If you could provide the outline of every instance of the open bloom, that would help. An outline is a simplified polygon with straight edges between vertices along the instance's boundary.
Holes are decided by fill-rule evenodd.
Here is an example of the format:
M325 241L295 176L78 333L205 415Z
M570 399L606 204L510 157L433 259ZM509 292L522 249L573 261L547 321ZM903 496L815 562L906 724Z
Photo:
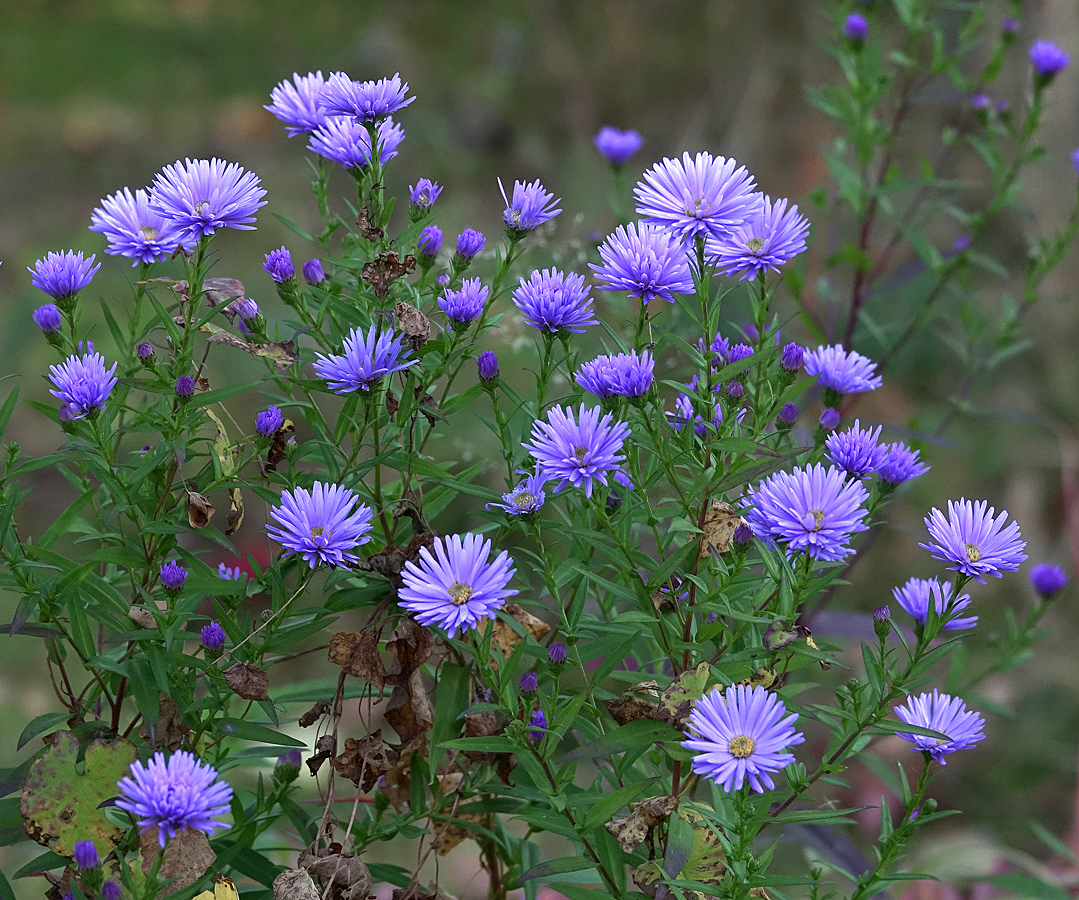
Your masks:
M863 521L867 514L864 504L868 498L868 492L860 481L847 479L843 471L833 467L826 468L819 463L812 466L776 473L748 491L748 498L754 505L745 515L755 534L770 544L786 543L788 554L803 553L823 562L841 560L854 551L849 542L855 533L868 530Z
M416 97L407 97L408 83L401 80L399 73L390 78L362 82L354 81L341 71L330 75L320 95L320 104L325 115L333 117L352 116L357 123L373 122L381 120L413 102Z
M770 773L779 772L796 759L786 748L804 742L804 736L793 728L799 716L788 713L783 701L760 686L730 685L725 691L717 687L696 702L687 724L692 736L681 745L696 754L691 763L693 773L711 779L728 792L739 791L747 781L754 792L763 793L776 787Z
M522 311L525 322L538 331L556 333L562 331L582 334L587 326L596 324L592 308L593 301L582 276L572 273L566 274L554 269L534 270L527 280L522 276L513 296L513 302Z
M435 543L432 551L425 547L420 549L420 562L407 561L401 575L404 586L397 591L400 605L414 614L417 621L424 625L436 625L445 629L451 637L476 626L484 619L493 619L507 598L520 592L507 586L515 572L512 558L504 551L491 561L491 542L475 534L445 536Z
M929 471L929 467L920 462L919 451L913 450L903 442L882 445L886 453L875 471L883 482L888 485L895 486L904 483Z
M482 312L489 294L489 288L478 278L464 280L459 290L447 290L438 301L438 305L451 321L458 325L467 325L479 317Z
M87 287L96 273L100 268L100 264L94 265L96 255L91 255L87 260L82 252L66 251L62 253L50 252L44 257L36 261L33 268L27 267L32 276L31 281L32 285L53 298L62 299L72 296Z
M313 570L320 564L336 567L358 562L358 557L350 551L370 540L372 509L361 502L353 491L341 485L315 482L310 492L301 487L281 492L281 505L270 508L270 516L277 523L266 526L270 537L286 547L285 556L300 554Z
M149 208L175 225L179 231L181 242L193 242L205 236L213 235L218 228L254 230L255 213L266 203L261 198L266 194L257 176L236 164L215 158L208 160L185 160L165 167L155 178L149 198Z
M421 216L427 212L437 200L443 189L435 182L426 178L419 178L415 186L409 186L410 198L410 208Z
M929 604L932 602L938 617L942 619L947 615L951 619L943 626L944 630L961 630L973 627L979 622L977 617L954 618L956 614L970 606L970 596L964 593L955 598L954 584L948 583L941 584L938 579L923 579L912 577L901 587L893 588L893 594L899 605L919 623L924 626L928 617Z
M516 485L511 492L502 494L502 503L486 503L486 509L500 509L512 516L522 516L537 512L541 509L544 504L546 496L543 487L549 477L541 471L527 477Z
M667 230L682 242L692 241L697 235L719 237L732 228L742 223L751 213L756 202L754 178L734 160L702 152L693 157L687 152L679 159L666 158L647 171L635 187L636 209L638 214L651 224Z
M369 165L373 157L369 133L365 127L348 118L332 117L310 135L308 149L347 168L361 168ZM379 122L376 131L376 140L379 163L385 163L397 155L397 149L405 136L404 130L391 117Z
M637 398L646 395L654 381L654 361L649 350L644 350L639 354L635 351L613 355L603 355L581 365L576 375L577 385L600 399L618 396Z
M326 116L320 105L320 96L325 85L325 80L320 70L303 76L294 72L291 83L286 78L271 90L271 104L263 107L285 124L288 137L292 137L313 132L325 123Z
M182 229L173 221L150 209L150 196L146 190L138 189L133 193L126 187L101 201L101 206L92 211L90 230L100 233L106 238L108 244L105 252L111 255L131 258L133 267L140 262L148 264L173 253L180 246Z
M118 380L115 374L118 364L114 362L110 369L106 369L104 357L90 346L87 352L81 355L72 355L59 365L49 365L49 379L55 387L49 391L66 405L73 418L82 418L92 410L104 408L107 399Z
M857 478L863 478L875 472L884 460L887 450L877 443L883 426L872 429L861 429L860 421L856 419L854 425L844 432L834 432L824 441L827 457L849 474Z
M344 341L343 354L327 356L319 354L314 365L315 372L327 381L331 390L339 394L349 393L361 389L366 391L392 373L405 370L418 360L402 358L403 335L397 335L392 328L387 327L379 333L377 323L371 325L366 336L356 327Z
M681 242L666 231L648 223L629 224L615 229L598 249L603 265L589 264L601 283L600 290L624 291L647 302L657 297L673 303L675 294L691 294L695 289L685 250Z
M806 250L806 239L810 223L800 214L796 205L789 206L786 199L774 200L759 194L759 200L746 220L718 237L710 239L705 251L715 258L717 269L725 275L743 280L750 279L770 270L778 272L781 266Z
M901 732L896 733L916 746L912 749L928 752L934 760L946 765L945 756L957 751L972 747L984 738L984 720L981 715L968 709L961 699L934 690L917 696L908 696L906 705L896 706L895 711L900 721L947 735L944 739Z
M532 230L561 213L561 208L555 208L560 199L555 199L553 193L547 192L538 179L531 184L515 180L511 198L507 198L503 185L499 179L499 187L506 205L502 218L509 231L520 235Z
M120 793L116 806L132 814L142 831L157 827L160 847L164 847L167 840L188 829L210 833L227 825L214 819L228 811L233 789L226 783L216 781L217 773L214 768L202 762L189 752L177 751L166 759L162 752L157 752L145 765L138 761L132 764L130 774L117 782Z
M951 563L948 568L985 584L984 574L1001 577L1003 571L1015 571L1028 556L1023 552L1026 545L1021 539L1019 525L1013 521L1005 525L1009 516L1005 510L995 517L995 509L988 506L987 501L948 501L948 517L935 507L924 520L933 542L918 544L936 558Z
M560 479L555 491L560 490L567 484L584 489L586 496L591 497L595 481L608 485L608 477L621 472L625 457L622 451L624 441L630 434L630 427L622 421L614 421L611 413L601 416L598 409L587 409L582 405L575 416L573 410L555 406L548 411L546 420L535 420L532 430L532 443L523 445L537 460L538 468L552 479Z
M818 383L823 387L844 395L877 389L882 386L882 378L875 375L876 364L866 357L854 351L847 351L839 344L826 347L822 345L804 354L804 364L806 373L811 376L818 375Z
M295 270L291 255L288 249L283 245L265 255L264 269L271 277L276 284L284 284L295 278Z

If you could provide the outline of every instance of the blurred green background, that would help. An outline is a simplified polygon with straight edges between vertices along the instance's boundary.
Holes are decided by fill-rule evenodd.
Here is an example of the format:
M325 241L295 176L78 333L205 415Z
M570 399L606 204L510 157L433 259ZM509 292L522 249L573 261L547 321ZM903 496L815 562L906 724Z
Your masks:
M704 149L739 159L772 196L790 196L814 221L821 217L805 198L827 173L820 150L832 141L831 125L805 101L804 89L836 78L835 63L823 49L831 28L817 0L640 0L369 3L338 0L110 0L61 2L3 1L0 16L0 292L9 314L0 336L3 372L20 374L25 397L47 398L43 374L52 357L29 317L41 300L24 269L48 250L74 248L102 254L103 240L87 230L91 210L111 191L147 185L162 165L183 157L222 156L258 173L269 194L257 231L221 235L217 275L238 276L271 315L281 311L261 265L263 254L285 242L299 262L311 254L267 209L311 227L316 223L302 138L290 140L263 107L273 85L294 72L345 70L358 79L402 73L417 99L400 118L408 136L390 170L389 187L398 196L421 175L445 185L438 216L448 241L467 224L495 239L502 205L495 179L539 178L564 201L553 242L584 249L592 233L611 229L609 176L590 141L601 124L637 128L646 148L629 166L633 177L661 156ZM1025 323L1034 345L975 391L970 409L929 457L934 470L908 492L870 558L856 569L845 600L863 613L890 599L890 588L912 574L927 575L920 516L949 497L985 497L1020 520L1032 562L1050 559L1074 574L1079 553L1079 360L1075 292L1079 255L1073 252L1047 285L1047 297ZM997 705L979 752L956 757L938 783L942 801L966 813L934 827L938 842L920 845L915 856L950 878L978 872L1015 851L1047 855L1029 829L1034 818L1077 847L1075 764L1079 719L1078 592L1072 587L1046 619L1051 632L1036 660L983 686ZM1079 65L1072 66L1051 86L1044 140L1050 153L1025 186L1026 214L1008 213L984 243L1015 272L1022 267L1026 239L1057 227L1075 203L1076 175L1065 156L1079 143ZM858 406L860 416L899 426L936 421L960 377L945 345L928 338L903 356L881 390ZM55 707L35 640L0 636L0 767L22 759L13 740L28 719ZM999 93L1019 105L1026 85L1025 47L1034 37L1050 37L1079 59L1079 8L1074 0L1049 0L1027 6ZM934 149L942 124L961 116L965 100L932 81L916 97L904 163ZM975 591L985 633L1000 630L1005 604L1024 610L1031 600L1025 573ZM63 436L23 405L8 431L33 456L53 450ZM41 472L23 519L36 534L65 503L66 489ZM109 258L83 300L123 306L134 270ZM826 248L842 241L840 222L813 233L809 278L817 277ZM1015 282L974 280L971 294L993 309ZM855 772L852 802L876 804L880 795L873 779ZM976 184L983 170L974 157L956 161L956 174ZM0 848L0 869L9 873L29 856ZM20 897L41 896L42 882L21 884ZM941 229L930 237L945 249L957 235ZM0 597L0 619L10 619L11 597ZM887 31L889 15L883 12L873 32ZM336 195L352 195L343 178Z

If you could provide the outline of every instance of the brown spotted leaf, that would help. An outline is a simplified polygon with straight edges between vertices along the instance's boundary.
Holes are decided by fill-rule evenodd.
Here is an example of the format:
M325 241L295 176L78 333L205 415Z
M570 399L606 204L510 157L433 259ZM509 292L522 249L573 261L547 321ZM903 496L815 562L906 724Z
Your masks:
M273 900L320 900L320 895L308 871L301 869L288 869L277 875L272 883L273 893Z
M402 260L396 251L388 250L375 259L365 264L361 271L361 278L371 285L375 296L380 299L386 299L391 285L393 281L406 275L415 268L416 260L413 255L406 255Z
M419 309L405 302L398 302L395 306L395 313L397 320L398 330L404 333L408 340L408 346L415 351L423 347L429 340L432 328L430 320Z
M394 767L382 737L382 730L378 729L366 738L359 740L352 738L347 738L343 752L332 759L331 764L338 773L357 784L360 790L369 791L380 777Z
M188 491L188 515L190 527L198 529L206 526L216 511L216 507L204 496L195 491Z
M243 662L236 662L222 673L229 688L241 698L254 701L261 701L268 700L268 677L266 672L254 664Z
M708 662L702 662L695 668L684 672L661 694L660 705L668 721L676 727L681 728L689 718L693 702L702 698L710 673L710 668Z
M327 880L329 886L329 900L365 900L370 893L372 881L368 869L359 858L341 853L339 849L320 848L316 853L306 849L300 854L297 864L300 868L305 869L314 877Z
M330 662L339 666L350 676L362 678L378 689L386 684L384 665L378 650L378 644L373 635L363 632L337 633L330 640L328 658Z
M706 515L703 524L703 534L700 540L699 556L703 557L710 556L712 552L724 553L730 549L730 542L737 527L745 521L731 504L717 500L712 500L710 509Z
M306 762L312 776L317 773L323 762L334 756L336 749L335 741L332 735L326 734L317 739L314 746L314 753Z
M436 833L433 843L434 848L439 857L447 854L465 839L470 837L477 838L477 832L471 829L465 828L457 822L470 823L489 828L491 824L489 814L483 813L457 813L452 819L445 823L438 823L433 826Z
M227 525L224 533L228 536L233 534L243 525L245 510L242 495L239 488L232 488L229 490L230 506L226 521Z
M128 611L128 618L142 629L149 630L154 630L158 627L156 621L150 610L137 605L132 605Z
M503 608L504 612L522 625L525 631L538 641L542 640L551 630L547 624L533 615L516 603L507 603ZM515 647L522 639L518 632L500 618L494 619L494 638L503 654L507 658L511 655Z
M384 237L384 231L380 228L372 223L369 208L365 205L360 211L356 219L356 224L358 228L367 240L373 243L379 242Z
M286 446L295 433L294 423L290 419L285 419L282 425L273 436L267 454L267 468L274 471L279 463L286 458Z
M167 694L161 693L159 697L159 717L153 728L153 741L150 740L150 732L145 723L141 724L138 729L139 735L155 749L166 749L170 751L175 751L181 748L185 737L190 733L190 728L181 720L176 704Z
M309 727L319 720L323 716L330 711L331 707L330 702L324 699L319 699L312 707L299 718L298 724L302 727Z
M172 881L158 893L158 898L164 898L178 890L189 887L197 882L215 862L216 857L204 832L186 828L167 842L158 874L163 879ZM158 832L155 827L141 833L139 838L143 872L148 874L154 864L158 851Z
M300 359L293 339L278 342L258 343L248 342L230 333L206 323L199 329L208 335L206 339L208 343L222 345L241 350L255 357L270 360L279 370L288 370Z

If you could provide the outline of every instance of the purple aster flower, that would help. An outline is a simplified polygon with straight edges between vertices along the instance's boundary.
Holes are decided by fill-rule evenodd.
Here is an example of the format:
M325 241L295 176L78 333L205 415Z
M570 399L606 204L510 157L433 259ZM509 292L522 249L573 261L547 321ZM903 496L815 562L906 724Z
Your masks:
M586 327L597 323L592 310L593 301L582 276L574 273L565 274L555 269L533 270L528 280L523 277L513 295L513 302L522 312L526 323L539 331L553 333L564 332L583 333Z
M459 290L447 290L438 301L438 305L451 321L457 325L466 326L479 317L483 310L489 294L489 288L478 278L464 280Z
M528 476L516 485L511 492L502 494L502 503L486 503L487 510L500 509L512 516L523 516L538 512L544 504L546 496L543 486L549 478L542 470L534 474ZM527 474L522 471L518 474Z
M56 397L69 409L73 419L82 418L95 409L102 409L118 380L115 374L117 363L107 370L102 354L92 352L92 347L82 355L72 355L59 365L49 365L49 378L55 389L50 389L49 393Z
M895 707L896 716L903 722L943 734L947 738L937 738L909 733L897 732L899 736L915 745L913 749L929 753L934 760L946 765L945 756L957 751L971 748L984 738L984 720L981 715L968 709L961 699L935 691L907 697L907 704Z
M456 243L456 255L463 261L467 262L472 260L478 253L482 251L485 245L485 238L483 234L471 228L465 228L458 237Z
M720 367L727 362L731 346L729 340L717 332L717 333L709 345L708 349L713 356L713 367ZM702 355L707 357L703 344L703 339L699 339L697 346Z
M725 391L726 395L730 400L737 401L744 397L745 389L741 382L737 381L731 381L726 386Z
M422 218L434 204L442 192L443 188L435 182L426 178L420 178L414 186L409 186L410 198L410 216L416 219Z
M422 229L417 239L417 249L420 255L433 258L438 254L442 244L443 236L441 228L437 225L431 224Z
M726 354L725 365L730 365L750 359L754 354L754 349L750 345L743 343L739 343L729 347ZM749 366L743 366L743 370Z
M788 343L783 347L781 355L780 365L783 371L792 374L796 373L802 368L804 355L804 351L802 347L796 343Z
M87 287L96 273L100 268L100 264L94 265L96 255L92 254L87 260L82 252L66 251L62 253L50 252L43 258L36 260L34 268L26 267L32 276L31 284L52 298L64 300L71 297Z
M1004 526L1008 516L1006 510L994 519L995 509L988 506L987 501L948 501L948 517L935 507L924 521L934 542L918 544L935 558L952 563L948 568L985 584L983 576L989 574L1000 578L1003 571L1015 571L1027 557L1023 550L1027 544L1021 540L1019 526L1013 521Z
M644 349L639 356L636 351L598 357L581 365L576 374L576 383L586 391L602 399L617 396L636 398L646 396L654 381L654 361L650 352Z
M893 594L897 602L915 621L924 627L928 617L929 604L932 600L937 616L941 619L949 616L949 621L943 626L944 630L961 630L973 627L978 623L978 617L954 618L956 614L968 607L970 603L970 596L964 593L955 598L955 587L950 583L942 583L936 579L923 579L912 577L901 587L893 588Z
M476 358L478 376L482 382L490 382L497 378L499 374L499 368L496 354L492 351L487 350L480 353Z
M664 230L647 223L630 224L618 227L599 248L603 265L589 264L601 283L600 289L610 291L624 291L647 302L657 297L673 303L675 299L674 294L689 294L695 290L685 250L679 240Z
M759 199L744 222L708 241L706 251L715 261L716 267L722 274L744 280L753 278L770 270L778 272L781 266L806 250L806 239L809 229L809 221L799 213L796 204L788 207L786 198L774 202L766 196L758 195Z
M383 119L413 102L416 97L406 97L409 87L407 82L402 82L399 73L390 78L384 78L377 81L354 81L341 71L330 75L320 95L320 104L325 116L353 117L356 123L376 122Z
M372 154L369 134L366 128L350 119L339 117L333 117L311 135L307 148L315 153L333 161L348 169L364 167L371 163ZM405 136L403 129L390 118L378 123L377 130L378 159L381 164L397 156L397 149Z
M1029 47L1029 56L1030 62L1038 78L1042 83L1046 83L1070 63L1070 56L1050 40L1037 40Z
M635 191L637 213L650 223L668 231L683 243L693 240L697 235L720 237L729 229L741 224L751 213L756 201L754 193L756 185L751 175L733 160L702 152L692 158L688 152L680 159L666 158L644 174Z
M122 900L122 889L115 881L109 880L105 880L102 885L101 890L101 894L102 900Z
M100 867L100 859L96 847L92 841L86 840L76 842L73 857L75 864L80 871L89 871Z
M174 224L180 232L181 240L193 242L205 236L213 235L218 228L254 230L255 213L267 202L261 199L266 193L256 175L235 164L215 158L208 160L185 160L166 167L156 176L151 189L149 208Z
M420 550L420 562L407 561L401 575L404 586L398 590L398 603L413 614L421 625L436 625L445 629L451 638L464 631L476 627L485 619L494 619L507 598L520 592L507 586L515 572L512 558L504 551L491 561L491 542L475 534L445 536L433 544L433 551L424 546Z
M984 92L979 91L972 95L969 102L972 109L976 111L986 111L990 106L992 101L988 95Z
M866 357L854 351L846 351L840 344L829 346L820 346L815 350L806 352L804 356L805 371L810 376L819 375L818 382L821 386L840 394L850 394L873 390L882 386L882 378L875 375L876 364Z
M754 532L747 522L743 521L736 527L732 537L734 544L747 548L751 545L754 538Z
M115 806L130 813L143 831L157 827L159 846L164 847L167 840L188 829L211 834L215 829L229 827L214 819L228 811L233 789L226 783L216 781L217 772L187 751L176 751L167 759L159 750L145 765L138 761L132 764L129 776L124 776L118 783L120 794Z
M498 183L506 208L503 213L503 220L509 231L518 236L530 231L561 213L561 208L554 208L561 200L555 199L553 193L548 193L538 179L531 184L515 180L512 195L512 200L507 198L500 178Z
M565 644L556 640L548 647L548 658L551 663L555 665L561 665L565 663L567 658L567 649Z
M265 438L270 438L281 428L284 423L284 418L280 409L275 406L271 406L264 410L258 413L256 419L256 432L258 436Z
M203 646L208 652L216 654L222 650L226 641L226 636L222 627L216 621L212 621L208 624L200 629L200 639Z
M705 403L698 398L696 404L694 396L698 388L699 379L695 375L689 384L685 385L686 391L679 394L675 400L675 410L665 412L668 420L676 431L680 431L685 424L692 424L696 436L703 438L707 433L709 428L718 429L723 421L722 408L717 404L709 405L714 414L710 423L706 423L702 414L697 411L697 403ZM719 391L720 385L713 385L713 392Z
M884 445L885 455L875 471L886 485L896 486L928 472L930 468L919 461L919 451L910 449L903 441Z
M376 323L370 326L366 336L356 327L344 341L343 354L330 356L318 354L314 367L316 374L327 381L331 390L339 394L349 393L361 389L366 391L392 373L405 370L418 361L414 359L402 358L403 335L397 335L392 328L386 327L380 334Z
M841 416L838 410L832 407L824 409L819 418L818 425L824 431L832 431L837 427L841 420Z
M148 264L175 252L181 243L181 229L171 220L150 209L150 195L146 190L138 189L133 193L126 187L101 201L101 206L92 211L90 229L103 235L108 243L105 253L131 258L133 267L140 262ZM193 245L186 241L187 250Z
M180 563L175 560L170 560L161 566L160 571L160 577L162 585L166 590L176 592L181 590L189 574Z
M1018 20L1013 17L1005 17L1001 23L1001 29L1004 34L1013 35L1018 32L1020 25Z
M867 530L864 520L868 512L863 505L868 498L868 492L860 481L847 479L844 472L834 467L826 468L819 463L812 466L774 474L749 491L747 498L753 505L745 517L757 535L771 545L780 542L786 544L788 556L800 552L820 561L840 561L854 551L849 542L855 533Z
M857 13L851 13L846 17L843 28L843 32L844 36L854 43L861 44L866 40L868 32L868 23L865 17Z
M281 492L281 504L271 508L270 515L278 524L268 524L267 530L271 538L286 547L283 557L299 553L313 570L320 564L337 567L358 563L358 557L350 551L370 540L372 509L361 502L355 492L341 485L315 482L310 492L301 487Z
M613 165L618 167L622 166L640 150L644 143L642 138L636 130L622 130L609 126L603 126L593 140L595 147L604 158Z
M535 420L531 433L532 443L523 445L536 459L540 470L551 479L560 479L555 493L568 484L584 490L587 497L591 497L595 480L608 486L608 476L620 471L626 457L620 452L631 430L625 422L613 421L613 416L609 413L601 417L598 409L587 410L582 404L575 417L573 410L555 406L548 411L546 420Z
M179 377L175 384L175 394L182 400L187 400L194 394L195 388L195 380L190 376L185 375Z
M793 728L799 716L788 711L779 697L760 686L732 685L723 690L717 687L694 703L687 725L692 736L682 742L682 746L695 753L692 763L692 773L709 778L729 793L740 790L747 781L754 792L763 793L776 787L770 774L779 771L796 760L785 748L804 742L804 736Z
M545 715L541 709L536 709L531 715L529 722L530 729L528 733L530 739L537 742L542 740L546 732L548 725Z
M225 580L242 580L243 574L240 567L229 567L223 562L219 563L218 572L219 577Z
M444 288L450 285L452 279L448 273L443 272L436 275L434 281L435 285L440 288Z
M320 105L320 97L325 85L325 80L320 70L303 76L295 72L291 82L283 79L271 92L271 104L263 107L286 125L286 131L289 138L313 132L325 123L326 116Z
M799 412L794 403L787 403L782 406L776 418L776 426L781 429L788 430L794 425L797 419Z
M137 357L142 361L148 361L154 357L154 347L148 342L140 342L135 348Z
M272 278L275 283L283 284L295 278L295 271L291 255L284 245L265 255L264 269Z
M829 459L849 474L856 478L864 478L875 472L882 463L887 453L886 448L879 445L878 440L883 427L879 426L874 430L860 428L860 421L856 419L854 425L848 430L831 434L825 441L826 454Z
M538 675L534 672L526 672L521 676L519 684L522 693L534 693L538 687Z
M46 304L37 308L32 315L34 323L46 334L54 334L60 332L62 325L62 316L58 307L54 304Z
M319 259L311 259L304 263L302 267L303 277L308 284L316 286L320 285L327 279L321 263Z
M1047 600L1052 598L1066 586L1069 580L1067 575L1061 567L1048 563L1039 563L1032 568L1029 575L1031 584L1040 597Z

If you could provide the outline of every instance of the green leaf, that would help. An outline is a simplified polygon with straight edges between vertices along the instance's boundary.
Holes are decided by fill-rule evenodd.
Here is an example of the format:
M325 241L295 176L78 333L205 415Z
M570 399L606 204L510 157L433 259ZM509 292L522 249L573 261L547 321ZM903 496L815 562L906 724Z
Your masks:
M451 740L459 734L461 729L460 715L468 705L469 693L469 668L451 663L444 663L439 676L437 699L431 734L431 748L430 763L432 770L437 770L439 761L445 752L441 745L445 741Z
M30 740L51 730L56 726L64 723L70 717L70 713L48 713L37 716L26 725L17 742L17 749L22 749Z
M679 732L661 723L649 719L629 722L615 729L566 753L559 758L559 763L606 757L645 745L657 744L665 741L680 740L682 736Z
M224 717L215 721L214 726L215 732L221 735L252 741L290 747L307 747L306 742L298 740L287 735L282 734L266 726L246 721L242 719Z
M594 868L595 863L590 860L577 856L572 857L563 857L541 863L524 872L518 880L510 886L512 889L521 887L527 881L539 878L544 878L553 875L581 871Z

